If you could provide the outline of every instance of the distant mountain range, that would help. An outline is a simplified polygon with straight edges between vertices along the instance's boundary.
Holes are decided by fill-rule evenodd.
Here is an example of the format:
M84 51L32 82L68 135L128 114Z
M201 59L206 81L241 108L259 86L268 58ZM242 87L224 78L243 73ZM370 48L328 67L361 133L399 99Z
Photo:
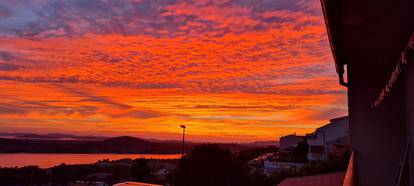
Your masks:
M23 139L45 139L64 140L102 140L108 138L108 137L101 136L81 135L77 135L58 133L41 134L27 133L0 133L0 138L4 138Z
M0 133L0 153L115 153L124 154L128 153L151 154L164 154L181 153L181 141L174 141L150 140L127 136L115 137L112 138L95 136L80 136L68 134L61 134L57 133L51 134L11 133ZM241 144L233 143L224 143L218 144L235 152L243 150L253 147L257 147L264 144L267 146L275 143L269 143L262 142L258 143ZM201 143L186 142L185 147L185 151L186 151Z
M124 154L128 153L153 154L177 153L181 152L181 145L178 143L170 143L152 142L137 138L126 136L118 137L99 140L60 140L44 138L46 139L18 139L4 138L0 139L0 153L115 153ZM191 143L186 146L190 148Z

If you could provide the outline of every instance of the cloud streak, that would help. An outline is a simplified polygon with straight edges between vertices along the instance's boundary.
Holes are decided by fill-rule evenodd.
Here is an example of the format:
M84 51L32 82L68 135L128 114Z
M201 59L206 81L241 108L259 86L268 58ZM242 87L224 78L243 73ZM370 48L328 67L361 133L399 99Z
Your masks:
M109 134L153 135L159 138L170 138L179 135L176 126L183 123L192 127L191 133L196 140L216 139L224 141L273 139L278 136L294 132L305 133L312 127L322 124L331 117L346 115L345 90L338 86L319 2L315 0L282 0L278 1L212 0L161 1L141 0L59 0L55 1L33 0L0 1L0 97L0 128L11 130L11 123L15 123L16 127L34 130L37 126L44 130L83 133L91 130Z

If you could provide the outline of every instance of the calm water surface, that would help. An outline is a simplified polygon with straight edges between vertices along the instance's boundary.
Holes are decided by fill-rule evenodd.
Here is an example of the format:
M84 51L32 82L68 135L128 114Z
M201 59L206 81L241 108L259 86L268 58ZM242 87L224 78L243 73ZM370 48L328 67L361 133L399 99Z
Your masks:
M83 164L94 163L100 160L106 159L113 160L117 160L127 158L134 159L138 158L151 159L177 159L182 156L179 154L43 154L21 153L0 153L0 167L19 167L31 165L36 165L42 168L48 168L62 163L69 164Z

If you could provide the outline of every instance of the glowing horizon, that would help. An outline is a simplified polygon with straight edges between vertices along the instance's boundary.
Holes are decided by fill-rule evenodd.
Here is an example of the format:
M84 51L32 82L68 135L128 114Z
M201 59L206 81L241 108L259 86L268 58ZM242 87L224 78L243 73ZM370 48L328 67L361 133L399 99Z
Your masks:
M345 89L339 86L327 38L319 1L245 1L241 0L223 1L214 0L208 1L160 1L132 0L112 1L108 0L72 1L20 0L0 3L0 132L65 133L112 136L123 135L159 139L180 139L181 130L179 126L184 123L189 141L238 142L273 140L290 133L305 134L326 123L329 119L346 115L347 111Z

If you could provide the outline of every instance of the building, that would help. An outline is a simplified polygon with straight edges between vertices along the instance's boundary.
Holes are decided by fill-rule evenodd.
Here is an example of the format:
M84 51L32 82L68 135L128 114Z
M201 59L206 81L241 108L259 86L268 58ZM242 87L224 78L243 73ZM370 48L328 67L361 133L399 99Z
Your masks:
M374 185L378 186L387 185L414 185L413 157L414 131L414 65L413 57L414 41L412 36L414 29L414 0L367 0L363 1L357 0L321 0L326 25L339 79L339 83L347 88L348 94L350 144L353 152L352 156L355 160L348 166L355 168L347 170L347 175L355 175L348 178L347 185Z
M272 160L275 155L275 153L266 153L264 154L263 154L259 156L254 159L250 160L248 163L248 165L253 166L258 166L263 165L263 162L266 161Z
M329 124L328 124L316 129L314 133L308 135L307 141L309 146L308 160L313 161L323 160L327 159L329 154L339 154L346 153L347 148L349 143L349 133L348 116L332 119L331 119Z
M283 170L287 170L298 169L307 165L308 164L299 163L285 162L281 162L265 160L263 163L263 170L264 174L269 176L270 175L273 173L275 173L279 172Z
M280 149L285 150L290 150L295 148L298 143L304 141L306 138L306 136L299 136L295 134L289 134L291 135L284 136L279 139L279 145Z
M328 142L326 146L328 147L327 151L328 155L328 159L331 156L335 156L340 157L349 156L350 154L350 140L349 133L348 135L338 139L334 141Z

